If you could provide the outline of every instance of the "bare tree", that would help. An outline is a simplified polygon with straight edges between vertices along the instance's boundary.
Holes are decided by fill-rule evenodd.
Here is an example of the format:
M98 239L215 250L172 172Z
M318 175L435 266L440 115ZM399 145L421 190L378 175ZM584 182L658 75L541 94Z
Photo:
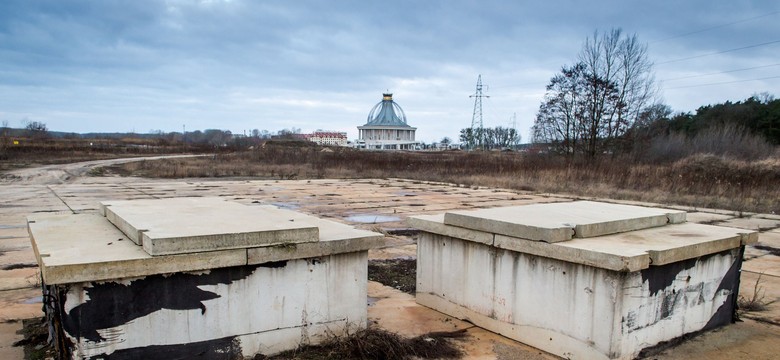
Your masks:
M648 105L652 104L657 91L652 70L652 65L647 56L647 47L639 42L636 35L626 36L618 28L605 33L596 32L585 40L576 65L562 68L561 73L552 78L532 129L535 141L559 144L561 149L568 153L582 152L592 157L604 150L614 150L616 141L626 133Z
M28 136L39 139L48 137L48 129L45 123L37 121L30 121L26 123L25 128L28 134Z

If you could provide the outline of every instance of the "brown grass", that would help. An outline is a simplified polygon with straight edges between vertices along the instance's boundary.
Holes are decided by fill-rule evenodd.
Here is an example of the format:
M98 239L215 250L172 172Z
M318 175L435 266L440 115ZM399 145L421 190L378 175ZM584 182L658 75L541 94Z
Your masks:
M635 163L627 159L614 158L591 161L569 160L553 156L503 152L374 152L340 148L324 153L320 147L269 144L263 148L251 151L216 155L209 157L136 162L110 168L108 172L167 178L208 177L250 177L262 179L371 178L404 178L417 180L446 182L468 186L485 186L543 193L556 193L587 197L595 197L724 209L745 212L779 213L780 206L780 155L757 161L738 160L721 156L696 154L670 163Z
M369 328L360 330L347 337L334 337L320 345L307 346L270 357L259 355L254 359L272 359L276 360L287 359L348 359L371 360L437 359L456 359L462 357L462 352L450 343L449 338L462 337L466 335L465 331L431 333L408 339L395 333L380 329Z
M775 302L773 301L769 301L765 299L765 292L763 286L759 285L761 284L763 274L759 274L754 285L753 292L749 297L739 296L738 301L738 306L739 310L746 312L766 311L768 306Z

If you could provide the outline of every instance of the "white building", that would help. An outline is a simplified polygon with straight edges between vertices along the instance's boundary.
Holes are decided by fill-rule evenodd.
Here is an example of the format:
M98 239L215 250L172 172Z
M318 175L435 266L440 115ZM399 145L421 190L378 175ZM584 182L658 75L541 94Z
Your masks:
M393 101L391 93L383 93L383 100L373 107L368 116L366 125L358 126L359 136L358 147L369 149L387 149L414 150L418 143L415 139L415 134L416 128L408 125L406 120L406 116L400 106Z

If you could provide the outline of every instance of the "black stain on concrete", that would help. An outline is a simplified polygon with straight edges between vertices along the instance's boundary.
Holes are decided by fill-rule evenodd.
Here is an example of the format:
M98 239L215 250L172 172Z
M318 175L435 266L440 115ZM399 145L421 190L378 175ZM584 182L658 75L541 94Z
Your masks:
M694 298L688 298L698 305L706 301L714 301L716 296L724 291L728 293L726 300L719 307L702 330L707 330L728 324L736 320L736 303L739 287L739 280L743 249L732 249L698 258L688 260L676 266L668 266L676 264L671 264L648 269L642 271L643 280L648 282L651 296L661 296L661 303L654 321L641 326L636 323L636 313L630 312L622 318L621 325L625 332L629 333L655 324L664 319L671 317L684 299L692 294L699 294ZM691 268L699 261L705 262L713 256L731 256L734 260L727 271L723 275L712 299L704 299L704 283L690 284L684 287L675 288L673 284L675 280L690 282L692 277L679 275L684 271Z
M267 268L284 268L287 264L287 260L282 260L284 261L277 261L269 262L257 265L257 266Z
M85 288L87 301L71 309L63 318L63 328L70 335L79 339L83 338L93 342L107 341L97 330L112 328L145 316L162 309L177 310L200 310L203 315L207 310L204 301L219 298L218 294L200 289L199 286L208 285L227 284L247 278L261 265L215 269L203 274L177 273L166 276L162 275L154 275L133 281L128 284L112 282L99 283L93 282L91 287Z
M740 278L740 274L744 249L743 245L737 252L734 261L722 279L718 287L717 292L724 291L728 291L729 294L726 300L713 315L702 330L708 330L731 323L738 320L737 313L737 301L739 292Z
M707 259L706 258L695 258L659 266L651 266L647 269L641 270L641 274L643 282L648 282L651 297L654 296L658 293L671 286L681 272L688 270L694 267L699 259Z
M123 360L174 360L197 359L231 360L243 358L239 341L234 337L226 337L226 338L182 344L168 345L156 345L127 349L118 350L110 354L102 354L87 359Z

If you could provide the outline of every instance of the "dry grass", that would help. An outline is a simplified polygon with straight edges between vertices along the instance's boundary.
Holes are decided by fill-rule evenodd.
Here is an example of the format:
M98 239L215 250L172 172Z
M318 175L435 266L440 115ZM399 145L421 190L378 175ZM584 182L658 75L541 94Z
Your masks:
M386 178L391 177L454 183L466 186L486 186L544 193L556 193L587 197L596 197L734 210L740 212L780 213L780 159L778 155L758 161L747 161L712 155L694 155L669 163L635 163L629 160L617 158L589 162L564 159L552 156L497 152L378 152L337 149L332 152L323 152L321 148L311 146L269 145L261 149L237 153L217 155L210 157L137 162L110 168L110 172L151 177L174 178L201 177L250 177L262 179L371 178Z
M738 308L742 311L748 312L765 311L767 310L768 305L772 304L775 301L767 301L765 298L765 293L764 289L761 285L762 275L764 274L759 274L754 285L753 292L749 297L745 297L740 295L738 299Z
M333 337L323 344L307 346L280 354L269 358L261 355L255 356L255 359L324 359L389 360L422 359L456 359L462 357L462 352L450 343L449 338L462 337L466 335L465 331L431 333L409 339L402 337L395 333L380 329L364 329L346 337Z

